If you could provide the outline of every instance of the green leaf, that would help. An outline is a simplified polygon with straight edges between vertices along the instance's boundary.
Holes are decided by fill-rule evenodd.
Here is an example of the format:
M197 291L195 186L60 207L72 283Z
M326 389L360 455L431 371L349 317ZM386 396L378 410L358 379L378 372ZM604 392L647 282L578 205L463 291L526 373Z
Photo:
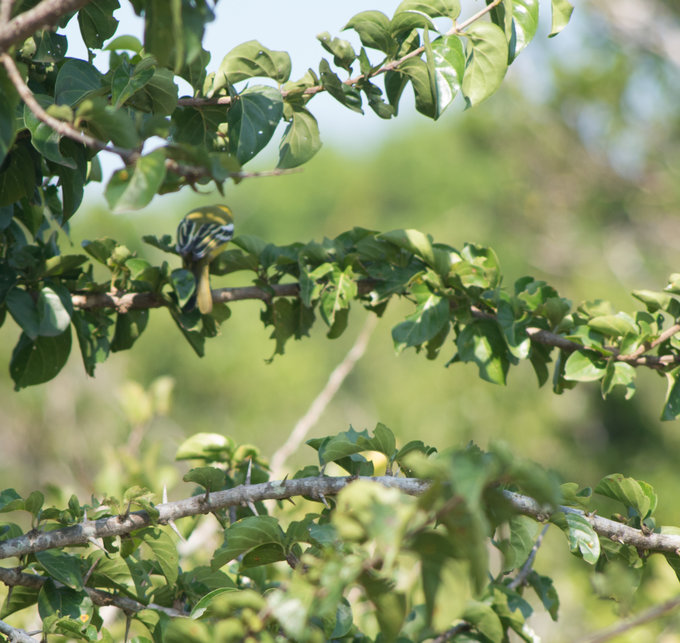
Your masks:
M343 83L331 68L328 62L325 58L320 61L319 68L319 74L321 83L330 95L343 105L359 113L363 113L361 97L360 91L355 87Z
M55 549L35 553L36 559L50 577L75 590L81 590L83 587L83 579L80 564L80 558Z
M228 133L229 138L228 151L238 159L239 163L244 164L252 158L264 148L271 139L283 114L283 103L280 91L272 87L260 86L246 88L239 96L238 99L227 113Z
M38 156L29 141L21 140L15 142L11 150L7 155L0 171L0 207L9 205L33 194L36 186L36 165L34 158Z
M646 306L648 311L651 313L657 312L659 310L668 310L672 302L678 300L667 292L658 292L646 290L636 290L632 292L633 296L643 302Z
M141 530L136 534L142 537L144 543L150 548L160 567L164 577L170 585L174 585L177 581L179 570L179 556L176 545L172 537L164 530L157 527Z
M48 159L56 163L72 168L77 168L76 164L73 159L64 157L60 149L59 145L61 137L55 130L38 119L29 108L25 104L24 109L24 121L31 134L31 143L40 153ZM39 94L34 96L43 109L48 109L53 103L51 97Z
M7 77L4 67L0 71L0 164L1 166L13 144L16 134L16 118L15 120L16 107L19 102L19 97L12 83Z
M39 335L40 325L40 320L36 304L32 296L24 290L14 286L7 295L5 302L10 313L15 321L30 339L35 339Z
M0 611L0 619L4 619L9 615L15 612L36 604L38 600L39 589L20 586L14 586L11 592L7 592L5 600Z
M419 58L416 57L408 59L401 63L397 69L398 72L406 75L412 84L415 96L415 101L416 109L423 114L431 118L436 118L437 114L437 109L435 105L435 97L433 93L433 83L426 62Z
M15 384L15 390L29 386L46 382L55 377L65 364L70 353L72 337L69 329L61 334L53 337L38 337L32 340L26 333L22 333L18 342L14 349L10 363L10 374Z
M421 12L430 17L447 17L454 20L459 16L461 9L459 0L403 0L398 6L395 11L395 15L405 11L414 11Z
M636 370L632 365L622 362L611 361L607 365L605 374L602 380L602 393L604 397L612 393L616 388L620 387L625 390L625 399L629 399L635 394L636 388L635 384Z
M270 50L254 39L237 46L227 53L222 62L216 75L216 81L213 86L213 92L225 86L226 82L233 84L252 77L265 77L272 78L280 84L289 80L291 69L291 62L289 54L284 51L276 51Z
M102 86L102 76L93 65L78 59L67 59L59 70L55 83L54 94L56 104L74 106L83 99L101 90Z
M398 247L409 251L422 259L429 265L434 267L435 263L435 257L431 238L427 235L417 230L409 229L401 229L379 234L375 238L384 240Z
M600 354L593 351L582 350L572 352L566 361L563 378L570 381L596 381L601 379L604 375L606 371L607 362Z
M359 579L359 583L363 586L367 596L376 608L375 616L378 622L381 633L385 641L396 641L406 616L406 598L402 592L396 590L392 583L386 579L379 576L374 572L364 571Z
M668 387L664 407L661 416L661 420L666 421L675 420L680 414L680 367L672 370L666 373L666 377L668 382Z
M343 30L353 29L358 33L363 46L376 49L388 54L395 53L398 46L396 41L391 34L390 25L390 20L383 12L371 10L361 12L352 17L348 23L343 27Z
M338 38L332 38L328 32L324 32L317 35L317 37L324 49L334 56L334 64L343 68L349 72L351 70L352 64L356 58L356 54L352 46L348 41Z
M105 197L110 208L115 212L140 209L148 205L159 189L166 175L165 158L165 152L159 149L139 158L132 169L126 168L117 171L111 178L105 190Z
M504 542L502 549L504 556L504 570L508 572L521 567L527 559L534 545L540 529L540 525L536 523L536 521L525 516L512 516L508 522L510 530L510 539Z
M539 0L513 0L512 5L512 32L508 38L509 52L509 62L512 62L517 56L529 43L534 37L538 28L539 12Z
M574 8L568 0L551 0L552 18L552 23L549 37L553 37L560 33L568 23L572 14Z
M622 503L628 508L630 507L636 510L639 515L643 520L653 513L657 504L657 497L652 487L647 483L616 473L607 476L602 479L595 488L594 492L616 500Z
M507 41L503 30L493 23L475 22L466 30L465 35L469 40L470 48L462 85L463 92L470 106L477 105L494 93L501 83L507 70L508 48Z
M203 487L208 491L214 491L222 488L225 483L225 474L224 470L213 467L206 466L194 468L185 474L182 478L184 482L193 482Z
M84 240L81 244L84 250L97 261L108 266L108 262L118 245L116 241L110 238L103 238L92 241Z
M116 109L99 96L95 96L81 101L76 110L75 117L76 125L85 126L90 130L91 134L101 141L111 140L116 145L127 148L136 148L140 143L138 132L134 122L126 109Z
M432 41L431 48L434 67L436 118L440 116L453 100L460 89L465 67L465 56L462 42L459 36L444 36Z
M24 509L25 504L23 498L12 488L1 490L0 495L0 513L2 513Z
M504 636L504 629L499 618L490 605L477 601L470 601L460 618L469 623L487 639L494 641L501 641Z
M558 620L559 598L556 590L553 584L553 580L549 577L543 576L532 570L527 579L529 584L534 590L554 622Z
M51 287L44 287L39 293L36 307L38 312L39 326L38 334L45 337L54 337L60 335L69 327L73 310L70 294L64 286L58 285Z
M392 337L396 350L399 352L408 347L419 346L435 337L448 325L450 316L450 302L431 293L429 297L418 305L415 312L407 317L405 321L392 328Z
M110 346L108 335L108 327L112 323L109 317L101 312L79 311L74 311L72 321L76 331L85 370L90 376L94 376L96 364L102 362L108 357Z
M151 79L154 75L155 70L152 66L140 64L133 68L123 60L120 65L113 70L111 81L111 100L115 108L119 108L138 91L148 84Z
M587 322L589 327L609 337L617 337L626 335L628 333L637 333L638 330L633 319L628 315L624 313L619 313L615 315L606 315L594 317Z
M120 8L118 0L95 0L87 4L79 10L77 15L81 34L85 43L88 48L101 48L106 40L114 34L118 25L118 21L113 15L114 11Z
M227 461L233 454L235 447L234 441L230 438L221 434L213 433L197 433L188 438L179 446L175 456L175 460L202 459L208 461Z
M117 313L114 334L110 346L110 351L115 352L130 349L141 335L147 325L149 317L149 310L130 310L126 313Z
M277 519L270 516L251 516L233 523L225 532L225 543L215 551L211 564L212 569L220 568L241 555L263 545L278 545L283 553L285 540L285 535L280 526Z
M75 272L76 267L77 268L87 261L87 257L84 255L57 255L46 260L45 260L43 272L43 276L58 276Z
M128 35L122 35L109 42L102 50L109 51L129 50L139 54L143 48L143 46L139 39L134 36Z
M284 133L279 148L279 159L277 167L284 169L296 167L308 161L320 150L321 143L317 121L312 114L302 107L294 107L291 119Z
M374 430L373 437L367 439L360 435L357 440L357 444L364 447L364 450L373 450L385 454L388 458L392 458L395 454L396 448L396 441L393 433L390 429L380 422L378 422Z
M567 535L570 549L573 553L580 554L586 562L594 565L599 558L600 552L600 543L597 535L588 521L585 517L579 514L571 513L567 513L565 516L567 528Z
M476 320L466 325L457 337L458 357L462 362L474 362L478 366L480 378L493 383L505 384L509 363L506 344L496 323L491 320Z

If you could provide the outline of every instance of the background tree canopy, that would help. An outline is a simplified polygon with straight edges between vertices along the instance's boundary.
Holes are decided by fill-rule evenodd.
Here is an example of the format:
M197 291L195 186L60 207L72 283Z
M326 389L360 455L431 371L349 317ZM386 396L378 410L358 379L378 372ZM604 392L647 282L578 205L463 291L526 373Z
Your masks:
M316 58L302 61L257 40L207 52L206 29L230 30L230 6L209 2L122 2L141 25L121 23L118 0L14 2L0 2L0 230L0 354L6 366L0 404L4 456L1 477L2 632L12 641L40 628L50 640L124 640L154 641L333 640L608 640L620 626L619 640L676 640L678 544L675 503L677 432L674 420L680 412L676 230L678 143L678 11L657 2L583 3L573 15L567 1L405 2L362 7L319 35ZM211 317L183 310L194 283L173 250L176 225L188 209L225 202L235 213L236 239L212 266L215 310ZM342 144L320 146L335 114L342 124Z

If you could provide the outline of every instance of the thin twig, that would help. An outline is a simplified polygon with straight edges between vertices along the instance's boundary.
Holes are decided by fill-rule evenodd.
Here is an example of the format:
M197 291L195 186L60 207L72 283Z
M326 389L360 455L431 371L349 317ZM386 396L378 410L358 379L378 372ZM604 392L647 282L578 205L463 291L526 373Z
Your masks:
M364 354L371 335L377 324L377 317L369 314L364 324L354 343L346 355L330 374L325 386L313 401L305 414L299 419L287 440L272 456L271 463L272 477L278 478L282 476L284 466L288 458L299 449L312 427L316 424L328 405L335 396L346 378Z
M432 643L445 643L451 639L458 634L464 632L471 630L471 625L466 622L462 622L450 628L436 637L437 638L432 639Z
M548 529L549 524L546 524L536 540L532 548L526 561L516 576L508 585L508 589L515 589L523 585L531 571L538 550Z
M624 620L617 624L611 627L589 636L584 637L579 643L602 643L639 626L657 619L665 614L674 610L680 607L680 595L671 599L660 605L655 606L637 615Z
M89 596L93 603L99 606L115 606L129 613L135 613L145 609L153 609L164 613L172 617L188 617L187 613L153 603L145 604L128 597L85 586L82 590ZM0 568L0 582L10 587L21 586L39 590L46 581L47 577L23 572L20 568Z

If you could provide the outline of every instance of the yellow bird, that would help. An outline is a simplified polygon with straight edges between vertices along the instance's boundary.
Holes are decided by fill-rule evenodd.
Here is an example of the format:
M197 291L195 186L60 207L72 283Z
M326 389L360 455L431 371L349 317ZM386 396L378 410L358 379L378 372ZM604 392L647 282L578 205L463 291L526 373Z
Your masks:
M186 310L192 310L197 303L201 314L210 314L213 306L209 275L210 264L220 253L233 236L234 230L233 216L229 207L222 205L214 205L197 208L187 213L178 226L177 235L176 250L182 257L184 267L193 273L196 283L194 295L187 304Z

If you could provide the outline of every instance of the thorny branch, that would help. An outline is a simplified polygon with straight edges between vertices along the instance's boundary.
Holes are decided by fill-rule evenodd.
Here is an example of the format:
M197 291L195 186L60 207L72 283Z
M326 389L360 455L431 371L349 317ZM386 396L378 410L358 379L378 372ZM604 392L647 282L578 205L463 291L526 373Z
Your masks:
M283 499L300 496L318 499L337 494L347 485L358 479L369 481L400 490L408 495L419 495L429 488L429 482L421 479L386 476L327 477L321 476L269 482L251 485L240 485L234 488L155 505L158 514L156 522L162 524L185 517L209 513L219 509L247 504L269 499ZM20 556L45 550L85 544L93 539L124 535L148 526L153 522L146 511L137 511L122 515L90 520L68 527L47 531L33 530L24 535L0 542L0 559ZM530 497L509 491L502 491L503 495L515 511L541 521L546 520L552 513L559 512L577 514L586 519L598 535L646 551L675 554L680 552L680 536L672 534L650 533L571 507L559 505L553 508L542 506Z

